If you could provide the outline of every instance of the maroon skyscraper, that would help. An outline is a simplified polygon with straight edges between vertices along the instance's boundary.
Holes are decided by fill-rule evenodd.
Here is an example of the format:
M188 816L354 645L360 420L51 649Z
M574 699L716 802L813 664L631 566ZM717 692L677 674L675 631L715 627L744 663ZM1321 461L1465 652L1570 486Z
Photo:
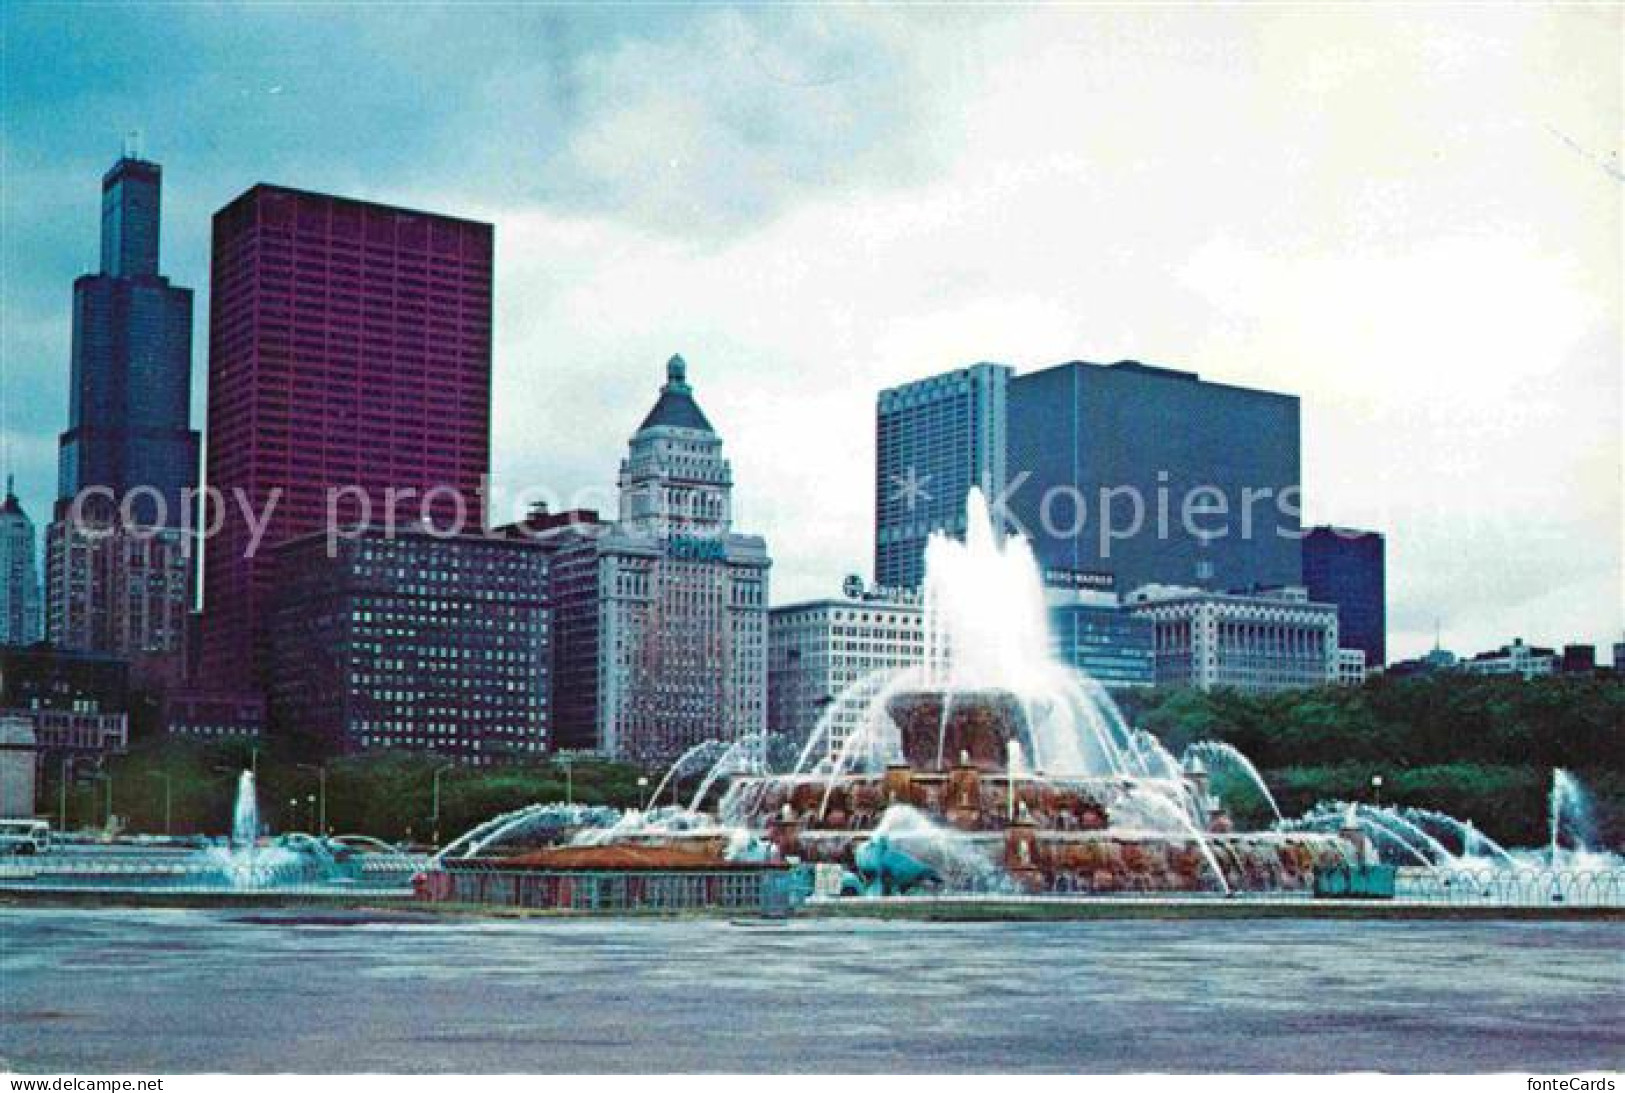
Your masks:
M390 513L403 523L426 513L443 526L462 513L474 529L483 521L480 490L489 465L493 231L488 224L258 184L218 212L213 219L207 431L207 482L224 495L224 528L209 540L205 552L203 685L240 686L254 683L277 542L326 528L333 503L346 527L361 518L365 504L375 525ZM257 544L242 505L271 516Z

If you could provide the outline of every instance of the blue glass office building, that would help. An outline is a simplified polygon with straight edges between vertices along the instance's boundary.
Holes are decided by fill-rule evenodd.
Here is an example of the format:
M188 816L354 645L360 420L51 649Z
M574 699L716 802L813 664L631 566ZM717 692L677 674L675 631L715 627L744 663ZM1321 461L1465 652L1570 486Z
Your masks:
M1338 608L1340 647L1364 650L1368 669L1385 665L1386 641L1385 571L1385 539L1379 532L1323 526L1310 529L1302 542L1303 581L1313 601L1335 604Z
M1112 573L1123 590L1154 582L1223 589L1300 584L1299 504L1299 400L1294 396L1205 382L1195 374L1127 362L1110 365L1070 362L1009 380L1007 486L1008 507L1030 537L1044 566ZM1109 539L1102 510L1103 491L1112 491Z
M1051 631L1058 656L1109 689L1149 687L1155 684L1154 627L1150 620L1138 617L1116 605L1069 604L1050 608Z
M962 538L965 528L965 497L972 486L981 486L988 495L996 494L1004 482L1006 451L1006 397L1011 369L1003 365L983 363L882 391L877 400L875 584L890 588L915 588L924 580L923 553L931 532L946 530Z
M134 515L144 523L181 523L182 491L197 486L200 437L189 425L191 357L192 292L159 275L160 166L125 156L108 171L102 182L101 271L77 278L74 287L69 425L59 440L59 499L66 504L84 489L106 487L119 499L135 490Z

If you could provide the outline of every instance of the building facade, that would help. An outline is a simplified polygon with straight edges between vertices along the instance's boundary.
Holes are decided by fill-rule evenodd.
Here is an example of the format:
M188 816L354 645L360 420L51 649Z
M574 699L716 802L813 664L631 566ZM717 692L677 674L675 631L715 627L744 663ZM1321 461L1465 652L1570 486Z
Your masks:
M229 517L205 547L204 677L221 686L239 686L259 679L266 608L274 577L272 547L331 524L343 529L428 518L441 528L483 528L482 483L488 470L491 354L492 230L488 224L261 184L246 192L214 215L212 244L208 411L210 484L269 518L258 535L245 519Z
M1009 389L1007 506L1046 567L1113 573L1122 589L1157 583L1220 589L1301 583L1299 532L1299 401L1293 396L1202 381L1198 375L1131 362L1107 365L1073 362L1012 378Z
M1366 669L1380 669L1386 662L1385 544L1383 536L1375 532L1328 526L1309 528L1302 541L1303 582L1312 600L1338 606L1341 640L1344 648L1362 650Z
M1494 650L1479 653L1460 662L1460 667L1470 673L1484 675L1508 675L1529 679L1557 674L1562 659L1555 649L1529 645L1519 636L1511 643Z
M1366 655L1364 649L1343 647L1338 650L1337 682L1346 686L1358 686L1364 683L1371 672L1366 662Z
M0 717L28 721L40 752L104 754L123 751L128 746L130 693L128 666L122 659L102 654L66 651L39 645L31 647L0 647Z
M5 498L0 503L0 645L27 645L40 641L42 634L42 617L40 575L37 559L37 538L35 526L24 510L15 493L13 479L8 475Z
M161 167L126 155L102 179L100 271L79 277L74 284L69 423L59 442L59 510L87 490L116 505L127 504L132 523L178 527L198 481L199 436L190 426L192 293L159 274Z
M539 756L548 749L549 639L547 558L542 551L520 540L480 535L443 537L421 529L389 531L375 529L330 547L321 532L276 547L278 590L270 602L269 697L272 723L316 736L336 751L403 750L434 752L477 766Z
M851 581L850 593L845 599L828 599L775 607L769 612L767 685L769 730L803 746L810 741L826 713L831 719L821 743L821 753L834 759L852 736L862 728L862 703L837 704L838 697L874 678L923 664L925 640L923 610L917 594L879 589L865 591Z
M1156 682L1153 623L1124 608L1111 575L1051 569L1044 573L1045 595L1056 656L1111 691L1153 686Z
M765 731L768 573L770 562L763 539L732 530L732 474L719 437L693 398L682 357L672 357L658 400L633 436L619 475L618 520L572 536L553 553L556 639L569 653L556 690L559 747L592 751L651 765L665 763L706 740L736 741ZM589 654L595 664L590 689L585 671Z
M51 643L65 649L107 653L127 658L139 683L178 684L184 676L186 633L192 600L195 562L189 534L175 527L126 528L117 522L88 518L55 520L46 531L46 568L49 593L46 605L46 634Z
M1146 585L1128 597L1133 612L1154 624L1157 685L1210 689L1225 688L1254 693L1325 686L1340 679L1340 649L1336 606L1310 602L1305 589L1292 587L1256 593L1215 593L1193 588Z
M983 363L882 391L877 398L874 581L884 588L918 588L924 577L924 548L932 532L947 531L963 538L965 527L965 497L974 485L991 497L997 494L1005 482L1007 398L1012 369L1003 365Z
M257 737L264 732L267 714L265 694L257 689L234 691L185 687L165 689L160 712L161 723L166 734L205 740Z

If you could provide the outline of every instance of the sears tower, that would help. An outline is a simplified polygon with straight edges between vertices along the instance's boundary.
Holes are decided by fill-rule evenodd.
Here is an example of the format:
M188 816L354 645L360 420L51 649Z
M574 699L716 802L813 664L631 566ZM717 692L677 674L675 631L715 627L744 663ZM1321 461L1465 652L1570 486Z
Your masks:
M45 630L48 640L62 649L107 653L130 659L133 674L144 683L173 683L184 670L184 638L196 580L186 532L185 494L197 487L200 437L189 424L192 290L175 286L159 273L160 166L126 154L102 177L99 270L74 281L68 427L59 440L59 502L46 534Z
M161 167L126 154L102 179L100 271L79 277L74 284L69 421L59 440L59 512L82 492L93 488L121 503L128 497L130 514L143 525L180 525L184 491L197 486L200 437L189 425L192 291L172 284L159 273Z

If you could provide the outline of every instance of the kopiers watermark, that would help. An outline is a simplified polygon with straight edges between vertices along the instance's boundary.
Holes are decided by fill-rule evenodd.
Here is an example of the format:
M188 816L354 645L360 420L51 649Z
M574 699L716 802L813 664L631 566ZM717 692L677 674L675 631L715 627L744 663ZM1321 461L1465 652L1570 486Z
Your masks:
M468 537L539 539L566 530L582 538L603 535L617 519L657 538L720 539L731 533L734 513L726 487L680 482L637 483L620 491L592 485L565 495L538 484L508 491L483 478L472 491L444 483L423 488L344 485L250 489L188 488L171 494L145 485L120 494L105 486L89 487L73 497L64 517L80 535L93 538L119 533L136 539L179 534L188 553L204 542L224 538L232 551L250 559L288 539L320 534L331 558L343 543L369 536L425 535L443 540ZM1158 472L1149 490L1137 484L1103 485L1089 489L1064 483L1037 490L1026 470L1001 485L983 486L993 524L1005 534L1056 541L1089 540L1104 560L1125 543L1142 539L1251 540L1264 536L1302 539L1300 487L1174 485L1168 472ZM911 470L894 478L889 501L923 523L950 528L963 512L964 498L938 498L930 488L930 475Z
M1248 541L1264 536L1303 539L1300 486L1189 484L1175 487L1170 471L1156 471L1154 484L1148 487L1132 483L1099 485L1089 489L1070 484L1053 484L1038 490L1029 471L1022 471L1004 484L984 483L982 487L994 526L1035 541L1035 529L1048 541L1092 541L1101 558L1110 558L1118 544L1150 537L1162 542L1182 537L1204 541L1237 538ZM958 511L934 504L930 476L912 467L892 478L889 500L911 515L938 516L951 521Z

